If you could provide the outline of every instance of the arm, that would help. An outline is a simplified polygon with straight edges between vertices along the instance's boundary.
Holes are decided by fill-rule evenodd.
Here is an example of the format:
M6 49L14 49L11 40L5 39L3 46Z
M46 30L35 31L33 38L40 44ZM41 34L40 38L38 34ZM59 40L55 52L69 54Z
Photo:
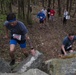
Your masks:
M35 51L32 45L32 43L29 36L28 35L28 30L25 25L21 22L21 28L20 26L21 30L25 36L25 39L28 40L29 44L31 48L31 54L34 55L35 55Z
M65 50L64 45L62 45L61 48L66 56L66 54L67 54Z
M31 41L28 35L29 34L26 34L26 38L28 41L31 48L31 54L34 55L36 54L34 53L36 53L34 49Z
M27 35L29 34L26 34L26 38L28 41L31 48L32 49L33 48L32 43L29 36Z

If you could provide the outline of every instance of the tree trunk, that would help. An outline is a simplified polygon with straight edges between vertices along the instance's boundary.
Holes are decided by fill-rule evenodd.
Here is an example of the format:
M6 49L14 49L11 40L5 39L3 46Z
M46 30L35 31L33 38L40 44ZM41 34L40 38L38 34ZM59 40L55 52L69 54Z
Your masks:
M53 10L54 8L55 0L53 0Z
M44 8L44 0L42 0L42 5Z
M69 8L69 0L67 0L66 6L67 4L66 8L67 12Z
M12 0L9 2L9 12L12 12Z
M21 18L20 9L21 9L20 6L20 0L18 0L18 18L20 19Z
M48 6L49 8L51 4L51 0L48 0Z
M32 19L30 9L30 0L28 0L28 7L27 11L26 18L28 24L32 24Z
M73 14L73 17L75 17L76 11L76 0L75 1L75 10Z
M60 3L61 5L61 0L58 0L58 16L61 16L61 6Z
M24 0L21 0L21 6L22 16L22 20L25 21L25 16L24 5L25 4Z
M69 13L70 14L72 6L72 0L70 0L70 4Z
M2 0L0 4L1 6L0 5L1 10L1 14L3 14L3 0Z
M25 22L25 14L24 7L25 3L24 0L18 0L18 17L21 21Z

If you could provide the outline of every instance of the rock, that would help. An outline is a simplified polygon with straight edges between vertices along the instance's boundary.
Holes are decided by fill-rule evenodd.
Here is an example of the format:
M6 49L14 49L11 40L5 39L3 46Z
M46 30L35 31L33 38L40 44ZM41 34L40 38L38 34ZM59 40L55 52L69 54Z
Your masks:
M0 75L48 75L48 74L38 69L29 69L28 71L20 74L21 73L0 73Z
M28 59L23 60L13 71L13 72L17 72L21 73L27 71L29 69L33 68L37 68L41 67L41 65L43 61L43 54L38 51L36 51L36 55L34 56L30 55L26 58Z
M9 62L7 62L2 59L0 59L0 72L3 73L10 73L11 71L11 66L7 63Z
M54 75L76 75L76 52L72 53L62 57L63 58L57 59L51 59L45 62L46 65L47 63L47 67L49 74Z
M38 69L29 69L26 73L26 75L48 75L48 74ZM25 75L25 74L24 73L24 75Z

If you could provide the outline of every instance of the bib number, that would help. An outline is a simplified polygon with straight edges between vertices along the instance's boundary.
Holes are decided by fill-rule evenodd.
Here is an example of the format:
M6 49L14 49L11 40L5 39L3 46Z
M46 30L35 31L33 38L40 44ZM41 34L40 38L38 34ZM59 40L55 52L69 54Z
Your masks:
M13 34L13 38L18 39L16 40L21 40L21 35L15 34Z

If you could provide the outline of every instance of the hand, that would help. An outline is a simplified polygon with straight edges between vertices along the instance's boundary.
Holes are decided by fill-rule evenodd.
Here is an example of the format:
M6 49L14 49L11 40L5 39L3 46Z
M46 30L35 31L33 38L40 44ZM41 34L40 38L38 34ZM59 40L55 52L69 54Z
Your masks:
M34 57L35 56L36 52L33 48L31 51L31 53Z
M70 50L70 53L75 52L72 50Z
M67 55L66 51L64 54L65 55Z

